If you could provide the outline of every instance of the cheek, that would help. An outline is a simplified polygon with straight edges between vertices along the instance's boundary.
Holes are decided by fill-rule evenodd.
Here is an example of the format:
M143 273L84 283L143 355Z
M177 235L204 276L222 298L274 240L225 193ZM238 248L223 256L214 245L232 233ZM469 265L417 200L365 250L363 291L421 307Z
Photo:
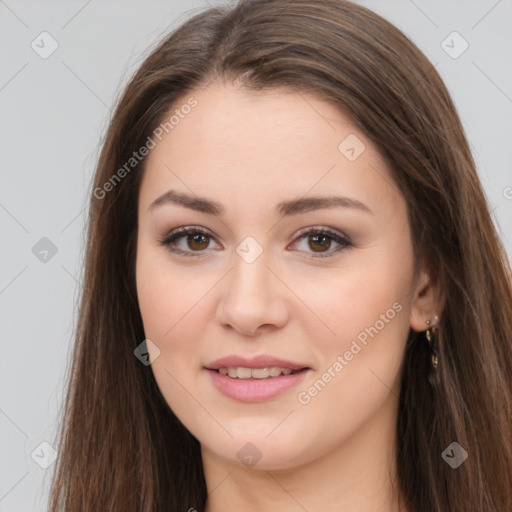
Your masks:
M138 300L146 338L152 341L158 348L160 353L151 366L156 379L171 408L176 402L189 399L180 384L189 389L201 372L203 363L203 355L202 340L210 337L205 333L207 325L215 315L212 302L208 300L208 292L220 278L212 272L200 272L192 265L179 268L171 262L164 251L157 250L149 245L141 246L137 255L136 276Z
M409 328L410 297L409 292L412 275L412 256L408 265L407 247L403 248L402 257L398 257L394 250L381 248L356 255L358 262L348 266L347 270L331 276L330 281L315 280L316 286L312 286L312 281L307 275L302 277L304 296L308 296L308 304L331 329L315 339L315 348L320 364L314 381L301 388L302 395L297 397L300 404L306 405L304 412L307 423L314 422L314 410L319 414L328 410L337 411L342 422L336 422L333 432L372 414L389 395L391 389L397 389L400 375L400 370ZM319 293L320 289L328 289L328 293ZM352 420L346 419L349 410Z
M199 303L207 290L207 279L199 279L199 276L190 269L183 271L179 270L169 262L164 250L156 249L150 246L140 245L137 255L136 271L137 294L146 336L156 342L165 343L173 338L176 331L186 324L190 330L197 324L188 322L191 313L197 313L195 305Z
M200 407L191 406L190 392L195 394L196 380L201 368L201 354L199 341L204 334L204 323L208 315L205 311L206 302L202 298L210 287L207 279L200 280L196 277L191 277L192 273L177 272L161 254L153 248L141 248L137 255L136 276L138 300L146 338L152 341L159 348L159 356L153 359L151 368L158 386L167 404L181 420L185 419L187 426L193 426L205 421Z
M347 262L345 266L320 273L304 271L293 276L293 287L299 296L305 298L304 303L314 316L309 313L303 307L303 318L310 317L309 330L315 323L320 334L317 338L321 354L332 356L349 350L353 340L358 340L362 347L369 345L369 340L376 339L387 340L379 343L379 347L391 351L400 350L408 329L408 299L412 270L412 265L408 265L406 259L397 258L392 252L377 250L372 253L354 255L351 262Z
M407 286L410 269L397 263L391 258L383 258L378 262L376 258L372 266L366 265L358 271L352 266L350 272L331 283L333 290L328 297L317 294L309 294L311 308L319 312L322 318L334 332L316 338L316 350L321 363L313 379L297 390L298 414L302 427L317 435L320 440L316 448L328 450L329 440L344 438L359 430L363 423L379 411L383 404L397 396L401 364L409 328L408 321Z

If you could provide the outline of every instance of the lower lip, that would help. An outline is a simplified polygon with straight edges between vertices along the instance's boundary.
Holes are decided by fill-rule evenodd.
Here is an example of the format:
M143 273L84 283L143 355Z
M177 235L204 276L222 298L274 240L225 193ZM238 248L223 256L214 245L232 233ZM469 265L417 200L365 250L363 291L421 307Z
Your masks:
M299 384L305 377L309 369L299 371L293 374L264 379L236 379L223 375L216 371L207 369L212 379L215 386L221 393L230 398L245 402L261 402L272 398Z

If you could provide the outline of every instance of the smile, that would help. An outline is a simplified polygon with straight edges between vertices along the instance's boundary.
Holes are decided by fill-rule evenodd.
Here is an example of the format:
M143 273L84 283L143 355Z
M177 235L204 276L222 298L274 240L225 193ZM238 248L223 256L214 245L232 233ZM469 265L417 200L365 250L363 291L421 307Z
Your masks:
M295 373L300 370L293 370L289 368L279 367L251 368L243 367L222 367L217 371L222 375L232 378L245 379L255 378L253 379L265 379L278 377L282 375L289 375Z

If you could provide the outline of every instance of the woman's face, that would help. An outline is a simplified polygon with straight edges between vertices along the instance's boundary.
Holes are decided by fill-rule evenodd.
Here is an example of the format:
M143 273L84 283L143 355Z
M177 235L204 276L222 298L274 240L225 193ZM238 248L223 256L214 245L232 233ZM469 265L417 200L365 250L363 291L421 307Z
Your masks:
M139 198L136 273L138 298L155 378L170 408L202 445L203 452L227 462L270 469L287 468L308 462L349 444L359 432L394 431L401 362L410 326L421 330L413 276L413 253L405 201L394 184L390 173L371 141L333 106L312 96L278 91L252 93L218 84L186 96L172 108L178 111L172 125L160 130L149 153ZM175 232L179 227L188 227L189 233Z

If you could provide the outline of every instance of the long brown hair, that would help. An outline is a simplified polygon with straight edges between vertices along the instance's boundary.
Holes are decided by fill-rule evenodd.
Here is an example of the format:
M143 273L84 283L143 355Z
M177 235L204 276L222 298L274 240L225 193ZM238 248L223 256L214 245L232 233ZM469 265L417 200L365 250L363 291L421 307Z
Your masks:
M490 216L489 209L463 129L452 100L433 65L403 33L372 11L345 0L242 0L233 7L214 7L196 14L162 41L142 64L122 94L106 134L91 191L85 266L75 345L59 435L59 454L51 488L50 511L103 512L203 510L207 496L199 442L186 430L163 399L150 368L134 357L134 350L145 338L134 285L138 193L145 160L112 177L148 139L178 100L218 78L252 91L279 88L311 93L341 109L375 143L388 164L407 203L416 263L428 264L446 300L438 333L438 380L429 385L430 357L424 334L411 331L405 353L397 426L397 460L400 491L410 512L503 512L512 510L512 293L510 265ZM468 452L469 458L455 470L440 455L454 441Z

